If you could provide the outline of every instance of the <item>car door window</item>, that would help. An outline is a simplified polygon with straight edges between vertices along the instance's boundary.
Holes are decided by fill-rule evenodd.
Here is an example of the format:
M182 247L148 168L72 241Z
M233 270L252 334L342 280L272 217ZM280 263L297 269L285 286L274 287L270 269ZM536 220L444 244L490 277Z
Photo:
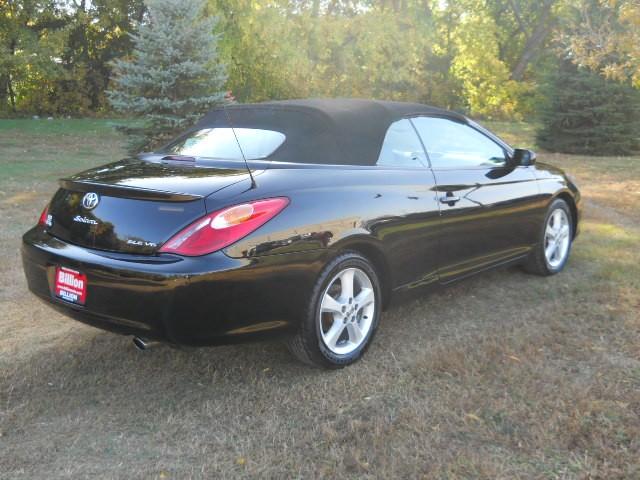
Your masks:
M426 164L426 158L423 147L417 134L411 123L408 119L403 119L395 122L390 126L386 134L377 163L380 166L411 167L424 167Z
M467 125L449 119L436 117L417 117L412 120L425 146L432 168L437 169L495 167L506 166L506 153L502 147L482 133Z

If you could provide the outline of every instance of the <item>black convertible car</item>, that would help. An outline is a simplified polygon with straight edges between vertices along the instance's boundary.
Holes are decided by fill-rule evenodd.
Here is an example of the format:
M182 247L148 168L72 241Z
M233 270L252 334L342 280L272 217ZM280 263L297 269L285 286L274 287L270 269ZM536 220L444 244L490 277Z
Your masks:
M417 104L355 100L303 100L232 106L209 113L196 125L161 150L95 168L60 181L60 186L35 227L24 235L22 251L24 268L30 290L66 315L106 330L132 335L142 348L151 340L180 345L214 345L280 335L288 339L291 350L304 362L327 367L341 367L357 360L371 341L383 310L394 293L422 286L445 284L493 267L521 262L530 273L552 275L563 269L578 228L580 195L575 185L557 168L535 162L534 152L514 148L463 115Z

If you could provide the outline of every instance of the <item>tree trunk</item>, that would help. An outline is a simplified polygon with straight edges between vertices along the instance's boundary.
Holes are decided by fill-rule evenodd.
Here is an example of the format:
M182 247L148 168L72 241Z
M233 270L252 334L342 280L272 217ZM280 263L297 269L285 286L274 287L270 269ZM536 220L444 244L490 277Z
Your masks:
M11 106L12 112L16 114L16 103L15 92L13 88L11 74L8 74L7 88L9 95Z
M312 18L317 18L319 17L320 9L320 0L314 0L312 4L312 9L311 14Z
M9 71L6 76L6 90L9 96L11 107L12 112L16 114L16 99L11 72ZM14 57L17 44L16 39L12 39L9 50L10 50L10 55Z
M551 30L551 26L549 22L549 18L551 14L551 10L555 0L546 0L543 5L543 9L535 27L532 33L527 39L523 50L511 74L511 79L517 81L522 81L527 68L530 62L537 56L547 37Z
M8 75L2 74L0 77L0 110L2 110L7 106L8 100Z

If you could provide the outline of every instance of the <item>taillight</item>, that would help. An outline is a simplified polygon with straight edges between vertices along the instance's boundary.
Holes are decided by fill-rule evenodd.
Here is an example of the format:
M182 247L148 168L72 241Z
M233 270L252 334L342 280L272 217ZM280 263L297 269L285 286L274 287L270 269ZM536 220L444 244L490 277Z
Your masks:
M48 211L49 205L46 205L43 210L39 218L38 223L39 226L48 226Z
M288 205L289 199L282 197L278 197L241 204L226 208L207 215L196 221L175 235L162 246L159 251L167 253L174 253L187 256L196 256L208 254L226 247L234 243L257 229L279 213Z

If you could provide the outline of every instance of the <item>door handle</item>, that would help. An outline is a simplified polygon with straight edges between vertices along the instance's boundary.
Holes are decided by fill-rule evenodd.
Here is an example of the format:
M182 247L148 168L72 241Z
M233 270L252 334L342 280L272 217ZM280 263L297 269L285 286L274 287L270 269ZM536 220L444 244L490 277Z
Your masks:
M456 196L449 192L445 196L441 196L439 200L440 200L441 203L449 204L447 205L452 206L459 201L460 201L460 197Z

